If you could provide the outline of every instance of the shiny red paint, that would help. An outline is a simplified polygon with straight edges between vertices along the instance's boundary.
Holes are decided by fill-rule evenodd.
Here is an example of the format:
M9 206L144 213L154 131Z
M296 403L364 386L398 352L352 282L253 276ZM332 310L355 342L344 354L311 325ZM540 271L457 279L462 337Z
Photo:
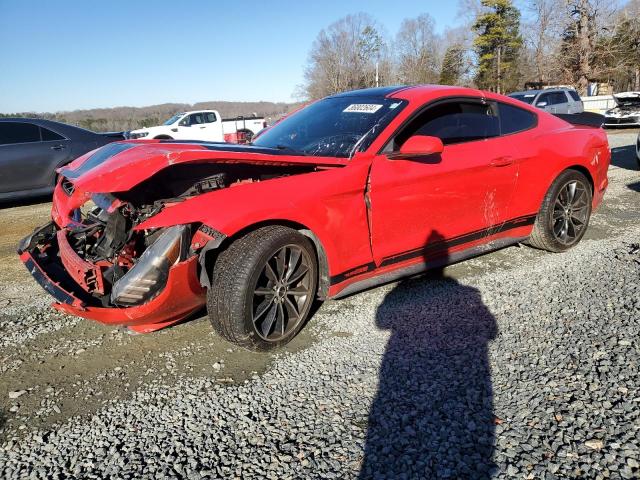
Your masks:
M320 257L325 258L330 282L322 297L335 297L377 277L439 263L444 251L453 258L487 244L486 249L527 238L546 191L557 176L567 168L577 168L586 173L593 183L593 208L599 206L607 186L607 169L611 158L604 130L573 125L509 97L458 87L422 86L403 89L388 96L408 101L407 107L384 129L366 151L356 154L352 159L223 151L196 144L135 141L134 146L74 179L75 190L70 196L58 185L53 196L52 218L60 229L73 225L71 213L95 193L124 192L161 170L182 163L234 163L282 166L291 165L314 165L313 172L236 185L165 206L160 212L136 227L140 230L184 224L203 224L224 235L229 243L236 235L266 223L285 223L314 236ZM522 132L488 139L445 146L439 158L417 160L392 158L380 151L403 123L431 102L451 97L483 98L507 103L534 113L539 119L536 127ZM178 321L204 305L204 290L198 282L198 264L193 257L172 267L167 285L158 297L142 305L124 308L84 307L77 302L57 304L64 311L102 322L142 326L137 329L145 332ZM90 268L65 250L63 264L80 285ZM78 169L92 154L88 154L72 163L66 170Z

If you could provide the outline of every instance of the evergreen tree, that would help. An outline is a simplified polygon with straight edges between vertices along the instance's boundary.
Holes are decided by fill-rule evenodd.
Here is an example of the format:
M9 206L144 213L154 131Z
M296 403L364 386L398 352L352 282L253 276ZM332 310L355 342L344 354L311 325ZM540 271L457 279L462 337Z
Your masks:
M464 71L464 57L465 53L463 47L459 45L451 45L446 49L443 60L440 75L439 83L445 85L459 85Z
M501 93L516 89L519 83L518 62L519 52L522 45L522 39L520 35L520 12L513 4L511 0L481 0L482 6L486 9L476 19L473 28L477 35L473 42L478 59L476 82L479 87Z

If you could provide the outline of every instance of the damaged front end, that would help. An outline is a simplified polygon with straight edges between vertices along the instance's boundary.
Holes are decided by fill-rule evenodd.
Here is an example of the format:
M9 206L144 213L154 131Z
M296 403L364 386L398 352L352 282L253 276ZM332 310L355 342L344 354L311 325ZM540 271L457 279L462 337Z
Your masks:
M39 284L56 299L55 307L68 313L106 323L127 325L134 330L142 332L152 331L179 321L203 306L208 279L205 271L206 253L218 247L226 237L209 226L199 223L179 224L162 228L144 228L144 222L171 206L201 195L212 194L218 190L314 170L309 165L282 167L244 164L203 164L178 165L162 170L125 192L105 193L87 193L76 187L72 179L63 177L56 188L52 213L53 221L22 240L18 249L21 259Z

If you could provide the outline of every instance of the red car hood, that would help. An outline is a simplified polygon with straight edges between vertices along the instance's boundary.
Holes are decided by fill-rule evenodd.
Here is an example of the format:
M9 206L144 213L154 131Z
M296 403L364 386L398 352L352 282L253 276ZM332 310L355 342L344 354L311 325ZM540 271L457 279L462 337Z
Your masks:
M189 163L244 163L274 165L306 165L329 166L344 165L346 160L333 157L323 157L292 155L285 151L248 145L241 145L218 143L191 143L148 141L130 141L113 143L84 155L59 170L60 174L72 180L76 186L86 192L102 193L124 191L128 190L161 170L174 164Z

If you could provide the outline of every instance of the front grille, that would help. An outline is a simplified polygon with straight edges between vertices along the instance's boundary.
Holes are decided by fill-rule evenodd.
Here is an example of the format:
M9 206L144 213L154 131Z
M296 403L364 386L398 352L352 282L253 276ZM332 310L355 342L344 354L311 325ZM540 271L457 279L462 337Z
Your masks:
M618 118L611 117L606 119L606 123L609 124L634 124L639 122L640 118L636 117Z
M69 179L65 178L63 178L61 182L61 187L66 194L70 196L73 194L75 188L73 184Z

